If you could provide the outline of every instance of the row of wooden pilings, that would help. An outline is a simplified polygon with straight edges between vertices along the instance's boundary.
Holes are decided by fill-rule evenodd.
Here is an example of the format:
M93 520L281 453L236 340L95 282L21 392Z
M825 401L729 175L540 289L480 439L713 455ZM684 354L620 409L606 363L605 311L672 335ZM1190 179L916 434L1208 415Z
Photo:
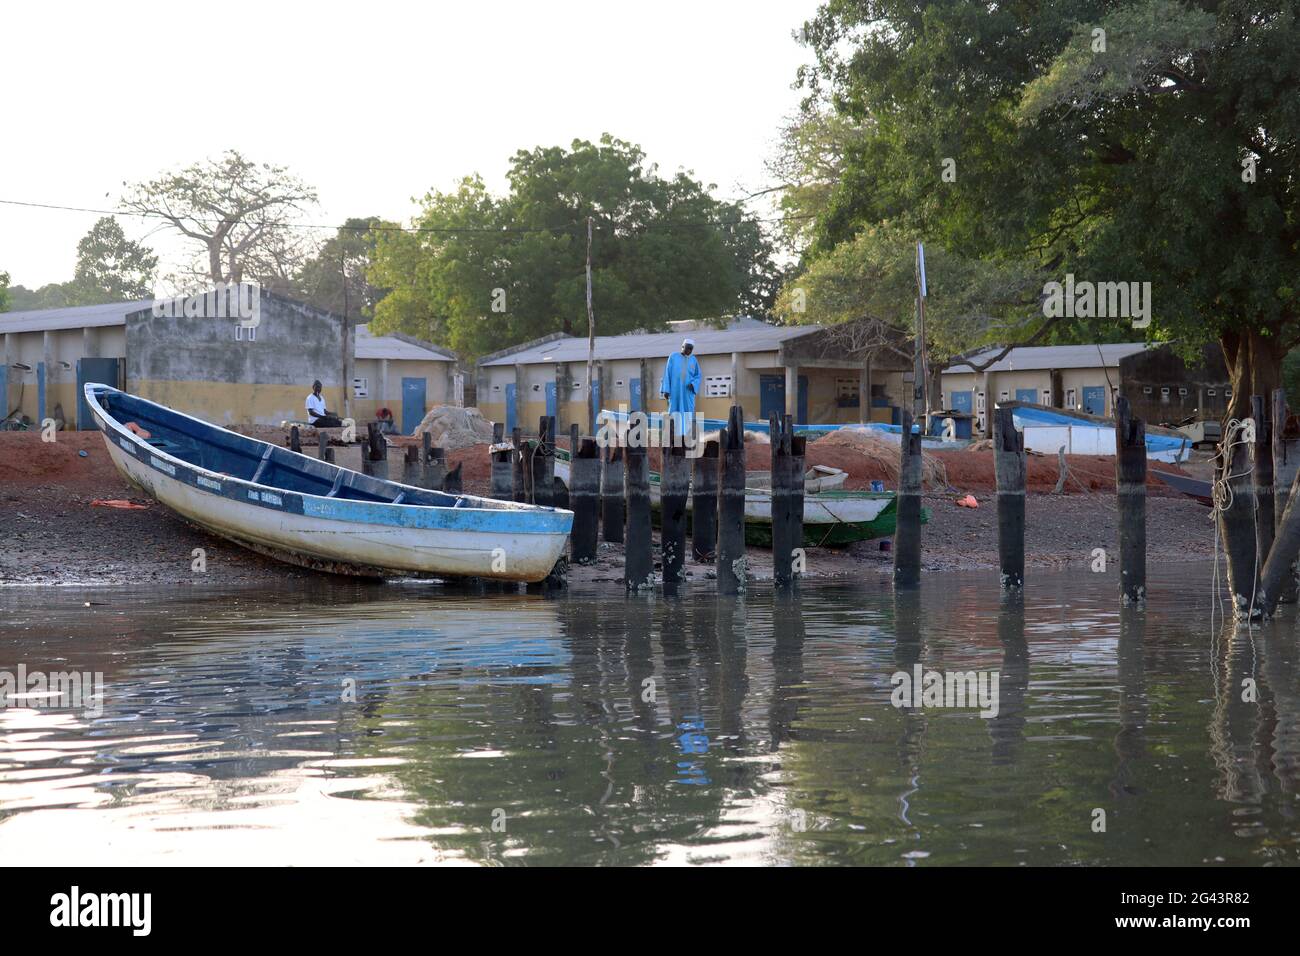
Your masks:
M494 498L565 508L574 512L569 559L577 565L596 561L600 538L624 545L624 582L628 591L651 589L656 581L652 526L652 499L648 451L650 446L661 448L659 568L663 585L673 587L685 580L688 549L695 562L714 565L720 593L735 594L746 590L748 565L745 536L746 464L743 409L734 405L717 441L705 441L682 422L689 416L662 415L663 428L656 437L645 422L638 441L635 428L602 430L605 441L580 435L578 425L571 425L568 487L554 480L556 419L542 416L536 441L526 441L517 427L506 444L503 425L494 423L491 494ZM792 585L801 569L805 439L794 435L791 417L770 420L771 456L771 512L775 585L784 588Z
M390 474L388 458L389 446L378 424L368 423L366 439L362 446L362 473L376 478L396 480L411 486L454 494L462 494L461 463L449 471L444 449L432 446L430 433L423 433L421 446L409 446L404 451L401 475ZM335 449L329 443L329 430L317 430L319 455L322 460L335 463ZM297 425L290 429L290 449L301 453L301 436Z

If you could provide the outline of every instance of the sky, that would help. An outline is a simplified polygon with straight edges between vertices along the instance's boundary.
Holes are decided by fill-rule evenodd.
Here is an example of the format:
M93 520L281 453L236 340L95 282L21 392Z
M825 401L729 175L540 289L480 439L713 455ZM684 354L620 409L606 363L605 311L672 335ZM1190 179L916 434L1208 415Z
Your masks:
M791 35L817 10L817 0L710 0L495 2L246 3L173 3L24 3L5 6L5 54L0 60L6 134L0 146L0 199L112 210L124 186L235 149L257 161L283 165L318 190L321 205L302 220L327 225L370 214L407 222L416 210L412 200L477 171L494 191L503 191L508 159L516 149L597 139L604 131L638 144L665 175L685 168L733 200L771 184L763 164L774 152L779 123L798 106L795 70L811 56ZM99 215L0 205L0 271L29 288L72 278L77 242ZM154 223L122 216L127 237L145 240L161 254L160 274L175 268L189 254ZM771 206L754 205L755 215L770 215Z

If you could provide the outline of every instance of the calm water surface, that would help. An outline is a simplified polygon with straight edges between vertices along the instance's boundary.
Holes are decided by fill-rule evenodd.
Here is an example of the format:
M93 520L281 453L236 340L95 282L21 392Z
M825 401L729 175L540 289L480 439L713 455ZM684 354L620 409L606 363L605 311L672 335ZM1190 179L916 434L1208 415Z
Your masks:
M1300 691L1295 612L1253 632L1212 626L1208 566L1188 565L1155 573L1147 612L1120 613L1114 574L1034 573L1022 607L1003 603L993 574L927 576L922 601L895 599L882 579L850 584L806 584L794 599L776 599L764 585L736 604L705 591L627 600L619 591L573 590L558 596L481 594L425 586L369 586L321 581L278 591L8 589L0 592L0 669L103 671L103 713L29 706L0 709L0 857L36 862L712 864L1280 864L1300 861ZM1000 712L987 720L974 709L895 708L891 675L919 664L938 671L997 671ZM1106 811L1106 832L1093 832L1096 808Z

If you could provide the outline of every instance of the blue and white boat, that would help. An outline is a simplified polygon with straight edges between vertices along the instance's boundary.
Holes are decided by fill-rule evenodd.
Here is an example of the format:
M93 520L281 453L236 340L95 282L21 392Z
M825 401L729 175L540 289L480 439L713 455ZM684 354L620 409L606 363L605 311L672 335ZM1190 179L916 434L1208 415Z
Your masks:
M428 490L372 477L222 428L102 384L88 383L83 391L115 465L125 478L187 521L248 548L288 562L328 571L375 577L476 577L531 582L543 580L557 564L574 519L570 511Z

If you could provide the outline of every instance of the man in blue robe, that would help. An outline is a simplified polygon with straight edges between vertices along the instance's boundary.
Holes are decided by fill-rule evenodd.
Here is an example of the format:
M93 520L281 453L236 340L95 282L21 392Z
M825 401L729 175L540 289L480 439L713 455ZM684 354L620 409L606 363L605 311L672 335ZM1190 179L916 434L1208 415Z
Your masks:
M673 420L676 434L680 436L688 433L694 416L696 399L702 378L698 360L692 354L694 347L694 339L686 338L682 344L680 352L670 356L667 362L660 389L661 394L668 403L668 412Z

